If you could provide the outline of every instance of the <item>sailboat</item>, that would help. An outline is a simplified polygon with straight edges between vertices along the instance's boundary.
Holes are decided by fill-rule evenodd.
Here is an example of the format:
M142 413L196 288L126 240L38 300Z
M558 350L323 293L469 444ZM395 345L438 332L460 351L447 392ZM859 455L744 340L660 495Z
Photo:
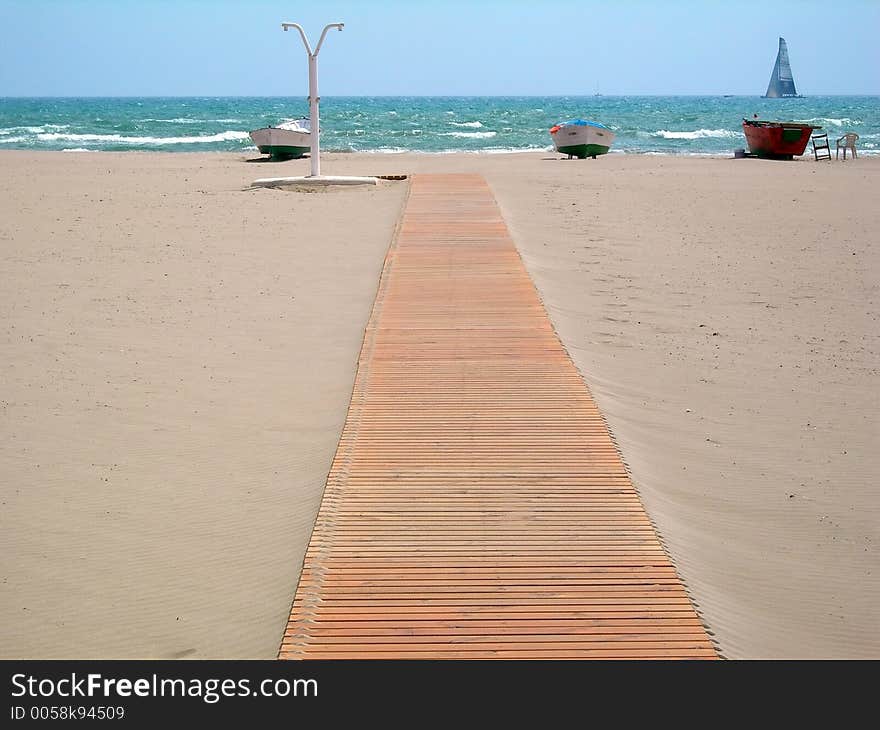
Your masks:
M766 93L764 98L800 98L795 86L790 65L786 41L781 37L779 37L779 47L777 56Z

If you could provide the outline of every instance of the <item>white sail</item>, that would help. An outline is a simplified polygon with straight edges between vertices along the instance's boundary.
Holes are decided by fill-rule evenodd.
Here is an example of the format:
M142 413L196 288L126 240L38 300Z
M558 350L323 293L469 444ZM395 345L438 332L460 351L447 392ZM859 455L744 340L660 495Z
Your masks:
M778 54L766 93L764 98L775 98L796 97L798 96L793 78L788 55L787 45L784 38L780 37Z

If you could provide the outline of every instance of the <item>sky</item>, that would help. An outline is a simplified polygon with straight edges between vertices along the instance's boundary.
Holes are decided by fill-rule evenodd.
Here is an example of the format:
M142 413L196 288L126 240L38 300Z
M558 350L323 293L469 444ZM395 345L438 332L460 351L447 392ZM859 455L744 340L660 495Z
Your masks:
M786 38L795 80L800 94L880 94L880 0L495 0L368 0L337 2L330 0L29 0L0 0L0 96L295 96L308 94L307 58L297 32L281 32L281 21L300 22L314 45L326 23L345 22L343 32L331 31L319 55L320 93L325 96L396 95L589 95L764 94L782 35Z

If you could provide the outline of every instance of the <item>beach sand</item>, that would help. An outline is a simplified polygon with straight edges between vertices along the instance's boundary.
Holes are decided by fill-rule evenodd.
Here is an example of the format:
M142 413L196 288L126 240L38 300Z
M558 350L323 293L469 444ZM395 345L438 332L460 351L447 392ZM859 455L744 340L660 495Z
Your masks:
M262 165L235 154L0 153L1 372L0 657L272 657L277 649L305 548L346 410L362 336L384 256L405 196L406 182L383 182L379 187L303 193L244 189L257 177L308 174L308 160ZM877 302L880 159L826 163L614 155L579 162L531 152L514 155L324 155L325 174L483 173L490 183L555 327L606 416L643 501L719 648L726 657L880 657L880 502L875 489L880 471Z
M0 405L2 508L0 519L0 657L274 657L278 649L306 547L349 402L359 352L385 254L406 192L402 183L335 194L298 195L270 190L243 191L266 167L216 155L94 154L90 155L10 153L1 154L0 367L4 377Z

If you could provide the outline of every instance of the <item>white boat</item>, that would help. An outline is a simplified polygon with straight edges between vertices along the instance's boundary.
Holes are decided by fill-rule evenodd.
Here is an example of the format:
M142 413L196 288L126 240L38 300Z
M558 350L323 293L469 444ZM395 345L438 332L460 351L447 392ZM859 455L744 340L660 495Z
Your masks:
M252 140L262 154L268 154L275 159L284 159L299 158L309 151L311 143L310 134L310 119L286 120L276 126L260 128L249 133Z
M596 122L574 119L556 125L549 130L557 151L570 157L577 157L582 159L608 153L615 137L614 132L606 126Z

